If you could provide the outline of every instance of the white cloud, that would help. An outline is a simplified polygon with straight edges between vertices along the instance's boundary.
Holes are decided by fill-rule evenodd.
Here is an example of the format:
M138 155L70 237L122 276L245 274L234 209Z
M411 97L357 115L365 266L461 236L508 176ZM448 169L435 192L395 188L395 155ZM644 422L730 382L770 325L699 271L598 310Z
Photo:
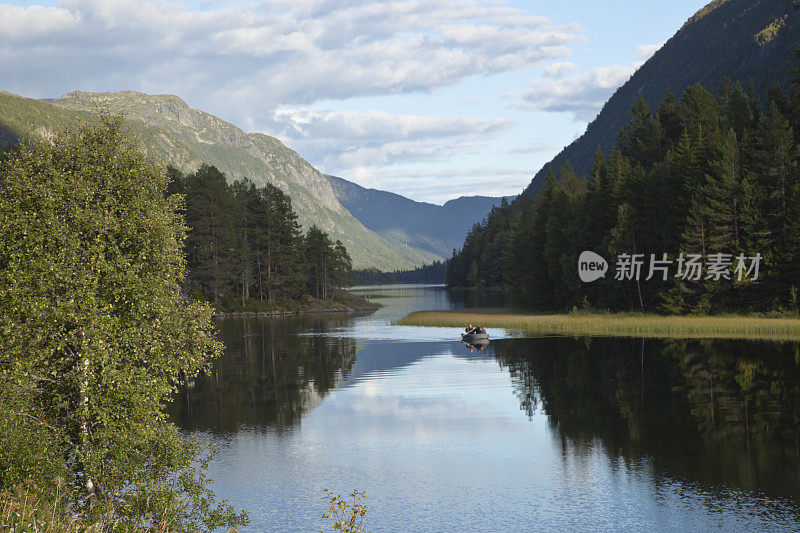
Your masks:
M554 62L541 69L545 77L532 79L530 89L522 95L516 94L506 95L512 106L523 109L532 109L555 112L570 112L576 120L589 121L593 119L617 88L624 84L643 63L664 45L656 44L638 45L637 50L638 60L629 64L620 64L596 68L590 72L564 77L566 73L577 67L573 62Z
M664 43L658 44L651 44L641 45L637 47L637 53L640 60L644 61L648 59L657 51L662 47Z
M567 73L577 68L577 64L570 62L555 62L544 67L543 70L544 75L551 78L559 78L563 76Z
M555 80L551 79L533 79L532 88L521 96L511 96L513 105L520 108L559 112L571 112L576 119L587 121L595 117L604 104L617 88L626 82L641 64L638 62L628 65L623 64L597 68L590 72Z
M409 115L393 115L380 111L318 111L282 108L274 112L270 121L270 131L296 150L325 172L358 178L363 185L371 179L371 173L365 170L402 163L445 161L461 154L477 152L486 140L495 137L515 125L515 121L503 118L487 119Z
M64 35L75 30L79 22L79 18L66 9L53 7L33 6L25 8L19 6L0 4L0 40L16 40L30 42L45 35L59 34Z
M62 0L53 7L0 5L0 72L4 73L1 89L32 97L55 97L72 90L113 91L126 89L179 95L191 105L222 117L247 130L257 130L277 136L323 171L409 193L418 189L430 199L458 196L467 185L479 192L509 194L528 184L531 170L481 168L473 175L467 170L416 175L410 170L431 162L430 169L465 165L465 158L493 165L474 154L505 153L507 145L486 149L490 142L516 125L511 119L393 115L377 111L319 111L324 107L342 107L330 101L433 91L473 78L539 66L543 75L518 102L522 107L571 112L584 117L601 106L621 74L614 67L568 78L577 66L569 61L575 41L580 41L584 30L576 24L559 25L508 5L507 0L269 0L233 3L222 0L198 0L186 3L163 0ZM536 154L557 148L540 142L510 150L514 153ZM462 99L464 104L484 105L494 97L481 92L479 100Z
M564 58L572 52L569 47L582 30L574 25L560 26L497 2L474 0L399 0L391 2L315 1L272 1L219 6L208 2L198 9L164 0L64 0L59 7L19 7L0 4L0 71L14 73L3 88L31 97L56 96L74 89L93 90L134 89L149 92L180 94L194 105L242 123L249 109L313 103L322 100L434 90L475 76L518 69L545 60Z

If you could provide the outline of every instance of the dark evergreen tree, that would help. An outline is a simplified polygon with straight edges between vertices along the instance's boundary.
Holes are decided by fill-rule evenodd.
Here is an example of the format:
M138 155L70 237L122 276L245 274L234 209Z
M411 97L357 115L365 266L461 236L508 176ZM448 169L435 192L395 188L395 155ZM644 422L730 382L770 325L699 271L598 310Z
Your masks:
M209 295L212 302L217 305L234 284L236 237L235 226L236 200L226 182L225 175L213 166L203 165L197 172L187 177L186 192L186 224L191 228L186 243L190 287L197 288Z
M789 95L776 85L769 92L771 103L764 113L752 90L744 90L740 84L724 80L716 96L699 85L688 88L678 102L670 93L653 114L642 98L633 102L630 122L622 130L617 144L606 157L598 150L589 179L576 176L569 165L546 174L546 183L536 197L523 196L512 205L495 209L486 220L471 229L462 248L450 259L447 274L450 285L499 285L513 288L520 302L536 309L566 308L578 305L615 309L661 310L671 312L742 310L797 309L800 298L800 178L796 124L800 118L800 73ZM577 280L577 255L587 249L615 261L620 255L637 256L642 263L638 282L634 279L613 280L615 264L606 278L587 285ZM683 268L690 254L700 254L702 270L693 277L677 272L678 260ZM753 271L735 270L739 256L763 258L757 281ZM672 262L672 272L648 270L652 259ZM707 267L716 260L714 272Z

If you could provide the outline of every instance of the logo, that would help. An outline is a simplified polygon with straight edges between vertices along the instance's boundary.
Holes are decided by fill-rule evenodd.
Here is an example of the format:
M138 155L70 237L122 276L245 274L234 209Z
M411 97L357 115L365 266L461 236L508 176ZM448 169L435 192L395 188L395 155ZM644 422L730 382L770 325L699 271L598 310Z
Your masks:
M583 251L580 255L578 261L578 269L580 280L586 283L592 282L604 276L608 269L608 263L603 257L591 251Z
M759 252L749 256L741 252L738 256L722 253L712 253L705 256L699 254L681 252L672 260L667 253L662 253L660 258L653 254L649 254L649 262L644 254L636 254L620 253L616 259L614 280L621 281L641 280L648 281L658 276L662 281L667 281L671 275L671 267L675 266L676 271L673 277L685 281L699 282L724 280L742 282L758 281L763 257ZM590 251L583 251L578 258L578 271L581 282L590 283L604 276L610 267L602 256Z

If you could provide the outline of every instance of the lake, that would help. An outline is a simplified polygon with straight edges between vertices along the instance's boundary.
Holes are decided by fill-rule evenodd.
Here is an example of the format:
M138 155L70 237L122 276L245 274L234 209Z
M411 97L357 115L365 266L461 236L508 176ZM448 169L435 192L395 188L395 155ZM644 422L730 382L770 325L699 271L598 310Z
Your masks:
M482 351L459 342L458 329L393 326L391 321L415 310L508 305L503 294L448 291L437 286L378 286L355 289L384 307L372 314L323 314L277 318L225 319L217 322L227 349L210 374L201 377L171 405L171 417L183 430L220 449L210 468L216 495L249 512L252 522L244 531L326 531L324 487L344 495L356 488L367 493L369 529L376 531L800 531L800 344L792 343L577 338L517 338L501 330L489 330L493 340Z

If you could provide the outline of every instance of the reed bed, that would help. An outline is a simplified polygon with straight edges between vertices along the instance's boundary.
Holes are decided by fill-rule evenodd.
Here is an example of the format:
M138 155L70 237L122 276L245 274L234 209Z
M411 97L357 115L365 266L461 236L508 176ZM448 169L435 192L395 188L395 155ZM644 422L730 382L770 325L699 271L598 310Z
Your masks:
M468 309L451 311L424 311L412 313L399 321L401 325L421 326L462 327L469 323L521 332L533 336L551 335L656 338L708 338L789 341L800 341L800 318L773 318L740 315L710 316L691 315L683 316L666 316L643 314L601 313L547 314L534 314L504 309Z

